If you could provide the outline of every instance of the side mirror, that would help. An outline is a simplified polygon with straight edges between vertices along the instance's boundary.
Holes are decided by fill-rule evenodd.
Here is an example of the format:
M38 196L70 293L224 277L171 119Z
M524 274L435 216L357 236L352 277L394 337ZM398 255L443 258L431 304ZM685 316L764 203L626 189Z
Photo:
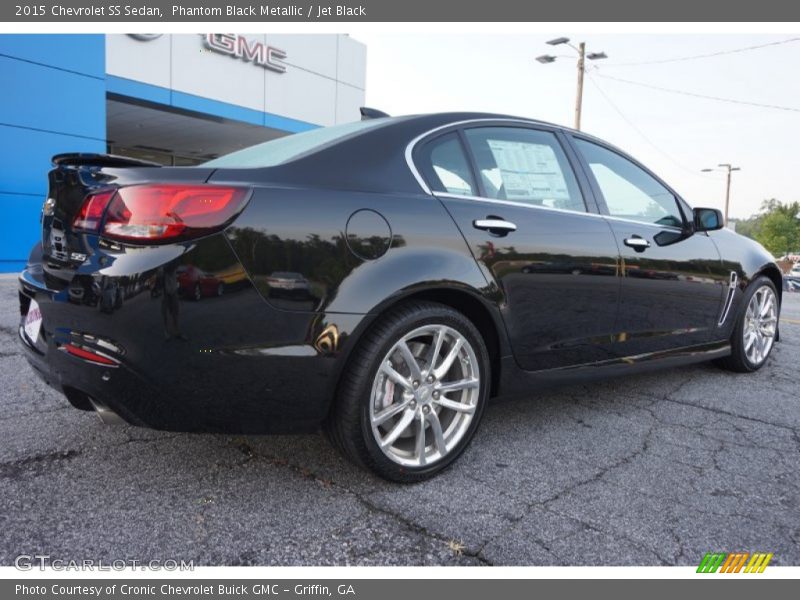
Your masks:
M708 208L694 208L693 210L694 226L696 232L720 230L724 227L724 219L721 211L716 209Z

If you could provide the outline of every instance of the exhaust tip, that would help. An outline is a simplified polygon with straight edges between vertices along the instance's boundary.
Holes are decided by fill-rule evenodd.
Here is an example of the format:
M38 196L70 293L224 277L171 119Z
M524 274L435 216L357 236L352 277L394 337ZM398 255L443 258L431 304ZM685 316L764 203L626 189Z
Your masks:
M100 401L90 396L87 396L94 410L104 424L114 426L125 425L128 423L109 407Z

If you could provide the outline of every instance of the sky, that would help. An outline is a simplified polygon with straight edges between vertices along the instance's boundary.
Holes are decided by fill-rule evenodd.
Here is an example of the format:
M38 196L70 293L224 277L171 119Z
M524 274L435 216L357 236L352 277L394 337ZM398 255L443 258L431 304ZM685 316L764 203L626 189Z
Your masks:
M493 112L538 119L572 127L576 88L576 53L567 46L548 47L546 40L564 36L587 43L587 52L605 51L609 59L587 62L581 129L622 148L663 178L693 206L724 208L725 172L702 173L701 169L728 162L741 168L732 178L730 217L743 218L757 212L763 199L774 198L785 202L800 201L800 40L758 49L705 58L657 63L652 62L738 49L800 37L796 35L668 34L640 35L628 34L572 35L567 30L543 35L371 33L362 32L352 37L367 44L367 105L393 115L466 110ZM743 105L676 94L619 81L609 77L692 93L796 109L792 111ZM543 65L534 60L541 54L559 55L555 63Z

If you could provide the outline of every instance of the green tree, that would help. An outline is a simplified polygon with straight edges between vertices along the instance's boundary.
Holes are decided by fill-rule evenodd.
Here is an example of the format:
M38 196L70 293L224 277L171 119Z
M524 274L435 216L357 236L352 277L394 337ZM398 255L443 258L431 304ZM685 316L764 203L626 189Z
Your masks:
M784 204L774 199L763 201L760 214L753 228L752 237L758 241L768 250L777 257L800 250L800 202L795 202Z
M761 202L761 208L758 214L750 218L736 223L736 232L754 239L777 257L800 249L800 202L790 202L785 204L774 198Z

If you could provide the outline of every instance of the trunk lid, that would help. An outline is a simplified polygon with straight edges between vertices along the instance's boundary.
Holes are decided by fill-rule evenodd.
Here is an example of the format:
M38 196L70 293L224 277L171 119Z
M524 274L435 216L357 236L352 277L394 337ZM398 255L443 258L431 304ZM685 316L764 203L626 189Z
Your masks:
M88 195L128 185L150 182L204 182L214 170L194 167L164 167L147 161L112 155L98 154L70 153L53 156L52 162L54 167L48 174L48 194L42 210L41 220L42 232L42 256L44 267L53 273L73 270L86 260L97 240L97 234L76 229L73 223Z

